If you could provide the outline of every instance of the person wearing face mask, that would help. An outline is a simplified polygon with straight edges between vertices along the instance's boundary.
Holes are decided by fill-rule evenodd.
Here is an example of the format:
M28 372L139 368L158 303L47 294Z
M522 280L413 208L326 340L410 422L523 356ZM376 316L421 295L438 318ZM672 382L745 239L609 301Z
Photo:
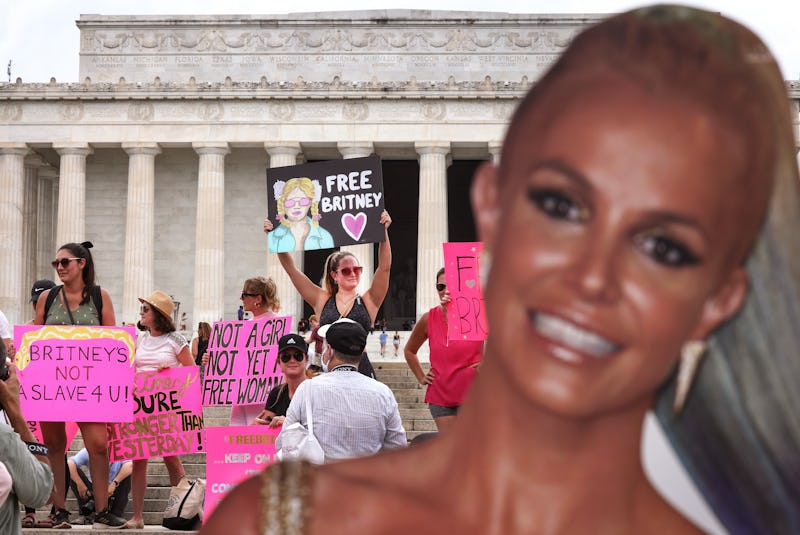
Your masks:
M323 450L326 462L373 454L385 449L403 448L407 445L406 436L393 393L386 385L359 373L357 367L367 341L367 333L360 324L346 317L320 328L320 334L326 339L327 347L323 356L323 366L329 371L311 380L301 382L294 394L283 423L283 429L287 430L295 421L307 426L306 397L310 396L314 434ZM280 449L282 439L280 435L276 441L276 447Z
M298 334L290 333L282 337L278 342L278 353L279 365L283 375L283 382L279 385L270 390L264 409L255 419L253 423L257 425L267 425L273 428L282 426L290 403L299 385L304 381L313 377L313 373L307 369L308 359L308 346L302 337Z

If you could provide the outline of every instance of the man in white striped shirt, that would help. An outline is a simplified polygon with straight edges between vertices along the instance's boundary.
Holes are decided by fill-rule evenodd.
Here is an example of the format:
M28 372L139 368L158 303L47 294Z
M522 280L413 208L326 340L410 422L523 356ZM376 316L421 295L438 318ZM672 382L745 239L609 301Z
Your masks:
M286 430L294 421L307 425L305 397L310 395L314 434L325 452L325 462L374 454L383 449L403 447L407 445L406 436L393 393L386 385L359 373L358 366L368 335L361 325L345 317L320 329L319 333L329 344L322 358L329 371L309 381L303 381L298 387L292 399L283 426Z

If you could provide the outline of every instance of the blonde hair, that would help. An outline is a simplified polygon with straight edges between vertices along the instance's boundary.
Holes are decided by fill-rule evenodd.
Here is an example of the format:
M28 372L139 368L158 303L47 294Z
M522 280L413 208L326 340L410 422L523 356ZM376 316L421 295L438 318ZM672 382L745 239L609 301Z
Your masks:
M316 195L314 183L307 177L291 178L285 185L280 196L276 199L277 207L277 212L279 216L281 224L290 227L294 224L285 217L285 208L284 203L289 194L294 190L299 189L307 197L311 200L310 211L313 226L318 226L318 201L315 199Z
M324 272L321 284L325 290L329 295L334 296L338 291L338 285L332 277L331 272L337 271L340 263L344 258L349 256L353 258L358 262L357 257L352 253L345 251L335 251L328 256L325 263Z

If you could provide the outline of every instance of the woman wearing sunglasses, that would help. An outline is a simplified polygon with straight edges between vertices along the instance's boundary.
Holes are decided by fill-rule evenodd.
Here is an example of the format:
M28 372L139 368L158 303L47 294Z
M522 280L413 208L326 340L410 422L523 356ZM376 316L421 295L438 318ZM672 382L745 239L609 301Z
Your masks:
M314 375L307 369L308 359L308 346L300 334L290 333L282 337L278 342L278 352L279 364L284 378L282 383L270 391L263 411L256 417L253 423L257 425L267 425L273 428L282 426L291 400L298 386L306 379L310 379Z
M445 271L443 267L436 274L436 287L440 300L440 305L433 308L423 314L417 322L404 348L404 355L409 367L421 385L427 385L425 399L439 432L445 431L452 423L460 406L463 402L475 376L482 357L483 341L448 341L447 304L451 300L445 281ZM429 344L430 368L427 374L423 371L418 358L417 352L427 338Z
M137 343L135 359L136 371L154 371L181 366L194 366L189 344L185 337L176 330L172 317L174 310L174 304L170 296L163 292L157 290L147 297L138 299L141 303L140 312L140 325L146 330ZM123 529L143 529L144 525L143 518L144 500L147 483L147 471L148 459L138 459L133 461L132 488L133 516L125 525ZM177 485L186 473L178 456L165 456L163 460L168 472L171 486Z
M277 316L280 308L280 301L277 295L277 286L271 278L259 277L245 279L241 295L244 310L252 314L252 320L263 320ZM231 410L230 425L237 426L243 426L251 424L264 408L263 404L235 405Z
M82 325L86 326L115 325L115 315L113 305L107 291L95 284L95 270L92 256L89 250L93 245L89 242L65 244L58 249L55 260L51 264L56 271L62 284L43 292L37 301L34 325ZM108 509L108 482L109 460L107 446L106 424L102 422L83 422L78 424L90 458L90 469L96 512L96 522L102 526L118 526L120 522ZM53 503L49 520L56 529L69 527L69 512L65 509L66 485L68 480L65 453L67 444L64 422L41 422L43 439L49 451L48 456L54 474Z
M275 193L277 208L277 219L281 222L271 235L269 252L285 252L334 248L333 239L330 233L319 225L320 215L318 210L321 188L317 181L313 181L306 177L292 179L285 183L278 181L275 185Z
M368 333L387 294L392 257L388 229L391 224L391 218L385 209L381 215L380 222L385 228L385 240L379 244L378 255L378 265L369 288L362 296L357 289L363 269L355 255L346 251L338 251L330 254L325 263L323 279L324 288L317 285L298 269L291 255L279 252L278 257L282 266L289 276L293 284L306 302L314 308L314 312L319 318L320 327L345 317L360 323ZM374 370L365 352L359 367L360 372L374 378ZM265 219L263 228L266 233L272 231L273 227L269 220Z

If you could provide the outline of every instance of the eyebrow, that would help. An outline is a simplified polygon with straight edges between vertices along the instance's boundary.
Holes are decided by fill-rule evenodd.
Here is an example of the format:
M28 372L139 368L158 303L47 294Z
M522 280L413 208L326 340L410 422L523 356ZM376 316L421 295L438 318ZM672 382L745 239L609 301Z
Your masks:
M536 163L528 169L528 176L542 170L549 170L557 172L578 185L579 187L594 191L594 186L588 181L586 177L563 160L559 158L551 158ZM669 211L657 210L647 213L647 218L653 225L660 224L673 224L692 227L698 231L704 240L708 240L709 237L700 224L695 218Z
M563 175L581 187L592 190L594 189L590 182L579 172L561 159L557 158L552 158L538 162L529 168L526 174L530 175L542 170L550 170L555 171Z

